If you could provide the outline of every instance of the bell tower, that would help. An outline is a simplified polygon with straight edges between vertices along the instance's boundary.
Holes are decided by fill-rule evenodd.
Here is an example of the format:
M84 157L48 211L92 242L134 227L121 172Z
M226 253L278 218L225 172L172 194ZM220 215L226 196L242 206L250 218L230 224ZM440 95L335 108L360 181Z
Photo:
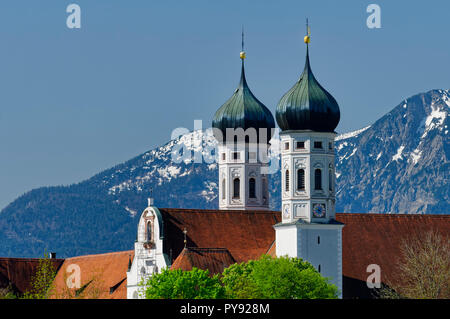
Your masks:
M216 111L212 124L215 136L219 143L218 149L219 171L219 209L230 210L265 210L269 208L268 172L269 161L268 157L269 141L272 136L275 125L274 119L269 109L260 102L253 94L249 88L246 80L244 62L246 55L244 48L244 39L242 31L242 49L240 53L241 65L241 76L239 84L231 97Z
M299 79L289 91L279 101L276 112L276 119L280 129L281 174L282 222L274 226L276 233L276 252L277 256L287 255L293 257L299 257L309 262L325 277L329 277L334 285L342 292L342 229L344 225L335 220L335 151L334 147L335 129L339 122L340 116L339 106L333 96L324 89L315 78L311 70L309 56L310 30L307 22L307 33L304 39L306 46L306 60L304 69Z

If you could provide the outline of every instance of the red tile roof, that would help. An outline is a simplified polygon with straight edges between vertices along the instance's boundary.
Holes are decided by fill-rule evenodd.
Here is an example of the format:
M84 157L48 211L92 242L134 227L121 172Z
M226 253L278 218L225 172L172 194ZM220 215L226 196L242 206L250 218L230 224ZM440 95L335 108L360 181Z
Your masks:
M345 224L343 231L342 257L343 263L343 275L348 278L365 282L370 273L366 272L367 266L371 264L376 264L380 266L381 270L381 281L386 283L386 279L395 283L397 271L396 264L400 256L400 249L402 240L407 240L409 236L423 234L430 230L434 230L446 235L450 235L450 215L414 215L370 214L336 214L336 219ZM345 282L344 284L344 295L345 293Z
M30 290L33 276L38 268L39 264L39 258L0 258L0 288L7 288L10 284L15 293L21 294ZM56 270L60 267L64 260L62 259L52 259Z
M187 271L192 270L193 267L200 268L198 269L208 270L211 275L222 273L224 269L236 262L227 249L223 248L184 248L178 256L172 265L170 269L181 269Z
M266 253L275 256L275 233L272 226L280 221L280 212L266 211L237 211L174 209L159 209L163 218L164 252L174 260L172 268L190 269L194 266L216 273L221 272L222 267L233 262L241 262L257 258ZM343 259L344 297L361 297L364 292L365 282L369 274L365 271L369 264L378 264L381 268L381 279L389 278L395 281L396 269L395 265L400 254L400 243L410 235L423 233L429 230L436 230L446 235L450 234L450 215L397 215L375 214L336 214L336 219L345 224L343 231ZM74 263L79 265L82 273L81 278L82 285L87 283L92 279L96 279L94 287L99 298L126 298L126 273L130 256L134 257L134 250L114 253L66 258L55 279L55 284L60 293L66 288L65 280L67 265ZM25 291L32 275L36 269L38 259L8 258L0 258L0 288L10 281L17 286L20 291ZM187 245L191 248L184 250L184 227L187 231ZM63 260L55 260L57 264Z
M280 212L268 211L247 211L215 210L175 209L171 209L161 208L160 211L164 221L164 252L174 261L184 248L184 236L183 231L186 227L187 233L187 246L204 248L213 247L221 247L227 249L236 262L240 262L258 258L267 252L275 239L275 232L272 226L281 221L281 217Z
M68 290L66 281L70 273L67 272L67 267L72 264L76 264L80 267L81 275L81 286L87 284L84 296L87 298L112 299L126 299L126 273L128 269L129 259L134 257L134 251L124 251L94 255L90 255L68 258L66 259L58 272L54 282L55 288L54 298L66 298L73 297L76 289L74 288Z

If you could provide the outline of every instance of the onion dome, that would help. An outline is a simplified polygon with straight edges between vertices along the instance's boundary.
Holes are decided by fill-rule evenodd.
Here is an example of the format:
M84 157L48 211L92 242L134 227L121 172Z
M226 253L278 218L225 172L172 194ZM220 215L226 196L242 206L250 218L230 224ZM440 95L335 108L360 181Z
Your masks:
M282 131L293 130L309 130L321 132L334 132L340 120L340 112L338 104L332 95L325 90L318 82L312 73L309 60L309 51L308 44L310 41L309 32L304 41L307 45L306 61L304 69L298 81L294 85L281 99L278 104L276 111L276 119L278 124Z
M223 139L216 137L220 142L226 142L227 139L226 134L227 128L237 129L241 127L244 131L250 128L254 128L256 131L258 142L268 143L273 134L273 129L275 128L275 124L273 116L269 109L255 97L247 85L244 66L245 52L241 51L240 56L242 61L241 78L238 86L234 93L216 112L212 122L212 127L221 130L223 135ZM260 131L267 130L265 136L260 136Z

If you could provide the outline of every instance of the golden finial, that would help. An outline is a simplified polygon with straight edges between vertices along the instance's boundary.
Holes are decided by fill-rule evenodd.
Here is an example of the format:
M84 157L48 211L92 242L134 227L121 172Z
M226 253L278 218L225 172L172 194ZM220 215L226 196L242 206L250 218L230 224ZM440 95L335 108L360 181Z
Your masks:
M304 38L304 42L307 44L311 43L310 42L310 28L308 22L308 17L306 20L307 34Z
M244 28L242 25L242 39L241 48L240 57L243 61L246 57L246 54L244 50Z

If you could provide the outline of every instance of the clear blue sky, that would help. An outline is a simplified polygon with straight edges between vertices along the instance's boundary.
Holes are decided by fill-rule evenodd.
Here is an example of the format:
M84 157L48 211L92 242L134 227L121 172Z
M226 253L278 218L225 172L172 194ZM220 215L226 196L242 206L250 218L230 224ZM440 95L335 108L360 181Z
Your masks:
M448 89L450 85L449 1L338 1L228 0L224 1L110 0L1 0L0 8L0 209L26 191L42 186L68 184L81 181L102 170L131 158L169 140L171 132L176 127L193 128L193 119L202 119L209 126L214 112L233 92L239 81L240 65L239 57L241 25L245 25L247 58L246 63L247 79L254 94L274 112L279 99L294 83L303 69L305 53L303 40L306 16L310 19L312 38L310 50L312 68L318 80L337 100L341 109L341 122L336 131L345 132L369 125L410 95L436 88ZM66 7L71 3L79 4L82 11L81 30L69 30L66 25ZM366 25L366 8L372 2L381 6L382 29L368 29Z

